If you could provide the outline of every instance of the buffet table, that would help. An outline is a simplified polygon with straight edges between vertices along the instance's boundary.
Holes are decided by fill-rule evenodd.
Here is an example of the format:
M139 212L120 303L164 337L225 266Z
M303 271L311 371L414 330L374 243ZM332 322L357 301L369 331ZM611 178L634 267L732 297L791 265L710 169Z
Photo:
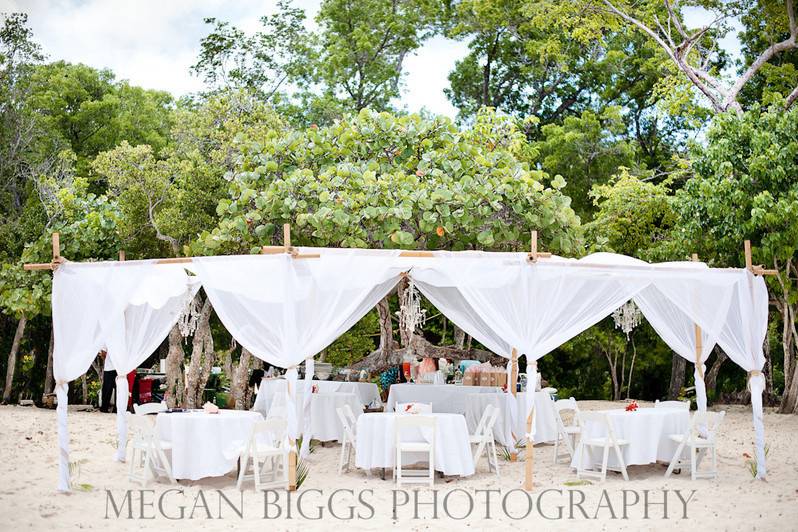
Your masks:
M406 403L415 402L431 404L433 413L447 413L466 414L466 399L468 395L480 393L491 394L501 393L501 389L497 387L478 386L440 385L404 383L398 383L390 386L389 396L385 406L385 412L394 412L396 403Z

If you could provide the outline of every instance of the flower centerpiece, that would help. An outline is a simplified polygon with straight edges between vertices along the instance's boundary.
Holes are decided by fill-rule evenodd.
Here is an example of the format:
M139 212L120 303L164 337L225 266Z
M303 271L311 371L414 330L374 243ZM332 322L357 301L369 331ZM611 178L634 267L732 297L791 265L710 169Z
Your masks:
M628 412L633 412L638 410L639 406L636 400L632 400L624 409Z

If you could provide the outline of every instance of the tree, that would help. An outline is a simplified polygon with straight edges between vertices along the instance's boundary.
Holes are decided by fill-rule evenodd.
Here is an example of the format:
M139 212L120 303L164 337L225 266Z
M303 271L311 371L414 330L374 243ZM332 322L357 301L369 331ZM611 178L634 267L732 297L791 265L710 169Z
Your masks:
M76 173L90 178L89 167L90 160L99 153L113 147L123 140L136 144L145 143L150 145L156 153L165 146L170 123L170 108L173 100L168 93L148 90L130 86L127 82L117 82L113 73L108 70L98 70L82 64L74 64L59 61L37 66L31 78L32 90L27 102L28 107L41 118L44 127L49 129L49 140L55 150L69 149L76 154Z
M563 2L558 9L558 15L563 16L569 13L585 20L580 14L589 13L590 22L577 30L583 36L599 37L603 28L614 26L619 23L628 25L645 35L660 47L680 73L709 103L715 112L730 110L742 111L739 99L741 91L762 68L766 64L781 53L796 49L798 45L798 26L793 0L784 0L783 9L776 14L774 9L763 10L761 4L771 7L777 3L764 0L757 2L741 0L730 1L720 0L688 2L684 4L667 0L661 6L658 1L634 2L626 0L587 0L580 2ZM752 13L763 13L766 19L768 38L779 38L774 40L730 83L726 82L720 72L711 67L718 40L731 31L731 21L738 18L750 17ZM687 5L695 5L709 11L715 19L709 25L696 29L686 27L681 10ZM788 108L798 97L798 87L795 87L784 102Z
M304 10L292 6L290 1L280 0L277 4L277 12L270 16L263 16L260 20L263 29L250 36L226 22L211 18L205 19L205 23L214 25L213 31L202 39L199 59L192 67L192 72L203 77L204 81L215 90L240 89L257 94L262 101L275 103L279 102L281 94L290 84L299 85L307 81L311 61L316 53L316 36L304 29L305 15Z
M420 47L424 39L431 35L438 15L436 2L429 0L365 0L354 2L347 0L325 0L316 19L320 27L321 50L318 66L318 71L326 93L342 101L346 109L356 112L368 107L374 110L384 110L388 108L391 99L399 96L400 81L405 57Z
M742 243L746 238L752 241L755 263L764 263L779 270L779 275L767 281L781 319L784 378L784 392L781 411L795 412L798 401L798 336L795 325L798 306L798 287L796 281L798 270L798 180L798 108L785 113L780 102L766 109L755 106L748 112L717 115L707 133L707 144L694 146L692 170L696 173L677 194L673 205L679 220L670 240L662 243L661 252L675 256L691 249L708 258L707 262L725 266L743 264Z
M580 248L579 220L569 206L570 200L559 191L566 183L561 177L551 180L541 171L532 169L534 152L513 120L485 110L479 114L472 128L460 132L446 118L424 119L417 115L397 116L363 110L356 116L327 127L315 127L252 139L245 147L240 168L229 184L229 196L218 204L219 226L202 234L191 248L197 254L260 252L261 246L278 242L282 222L293 222L293 243L328 246L427 249L529 249L529 228L539 228L547 249L570 252ZM393 347L389 308L386 301L378 307L384 350L376 356L387 361Z

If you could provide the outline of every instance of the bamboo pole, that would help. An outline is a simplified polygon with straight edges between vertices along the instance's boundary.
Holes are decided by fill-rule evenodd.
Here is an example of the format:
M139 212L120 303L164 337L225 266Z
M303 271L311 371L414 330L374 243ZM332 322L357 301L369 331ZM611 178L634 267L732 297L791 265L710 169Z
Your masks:
M515 400L517 393L518 369L518 352L516 348L512 348L511 357L511 367L509 388L513 396L513 400ZM518 454L515 447L510 454L510 460L513 462L517 461Z
M126 259L126 254L125 250L119 250L119 260L120 262L124 262Z
M283 226L283 240L284 250L287 254L291 249L291 237L290 224L286 223Z
M52 253L54 262L61 258L60 249L60 235L57 231L52 234Z
M702 381L704 378L704 373L702 360L701 360L703 348L702 335L702 330L698 324L694 324L695 342L695 367ZM691 261L698 262L698 255L694 252L691 257Z

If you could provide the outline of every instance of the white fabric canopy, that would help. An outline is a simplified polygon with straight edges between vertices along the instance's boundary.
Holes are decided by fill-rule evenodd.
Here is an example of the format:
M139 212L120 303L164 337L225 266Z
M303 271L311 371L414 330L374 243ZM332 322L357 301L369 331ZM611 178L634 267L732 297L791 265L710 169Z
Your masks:
M105 347L117 371L117 425L119 438L116 459L124 460L126 445L126 429L125 410L128 400L128 388L126 376L151 354L164 339L177 320L188 298L192 298L200 286L178 265L159 265L152 261L97 263L64 263L54 273L52 304L54 335L53 369L58 400L58 432L60 452L59 491L69 490L69 439L67 423L68 383L86 372L98 352Z
M84 373L97 352L105 346L121 377L133 369L157 347L177 320L187 297L193 297L201 281L219 318L238 342L260 359L287 369L289 434L294 440L298 433L295 404L297 365L320 352L376 305L394 287L401 273L408 271L411 279L436 307L482 344L506 358L514 348L529 358L529 374L536 374L536 360L591 326L633 298L656 330L678 354L695 362L695 324L702 328L702 363L716 342L750 375L759 476L765 473L761 402L763 357L762 344L767 328L767 293L763 280L741 269L711 269L696 263L651 264L614 254L596 254L577 260L554 257L530 264L525 253L436 252L433 257L402 258L398 251L301 248L299 254L319 254L320 258L302 259L285 254L194 258L191 264L158 264L149 260L123 263L64 264L56 271L53 290L53 316L55 336L54 367L59 403L59 441L62 447L60 489L68 489L68 439L66 429L66 383ZM127 404L127 382L120 379L118 405ZM120 457L124 451L124 423L120 424ZM196 280L186 273L186 269L196 274ZM312 363L306 373L312 379Z
M372 253L355 250L336 250L301 248L300 254L320 253L320 258L298 259L286 254L262 256L231 256L195 258L191 268L197 274L219 318L235 339L258 358L277 366L290 368L286 375L290 405L288 409L288 434L293 441L299 433L293 402L296 394L297 365L321 351L364 316L397 284L402 268L395 259L399 253ZM308 369L309 379L313 376L312 365Z

